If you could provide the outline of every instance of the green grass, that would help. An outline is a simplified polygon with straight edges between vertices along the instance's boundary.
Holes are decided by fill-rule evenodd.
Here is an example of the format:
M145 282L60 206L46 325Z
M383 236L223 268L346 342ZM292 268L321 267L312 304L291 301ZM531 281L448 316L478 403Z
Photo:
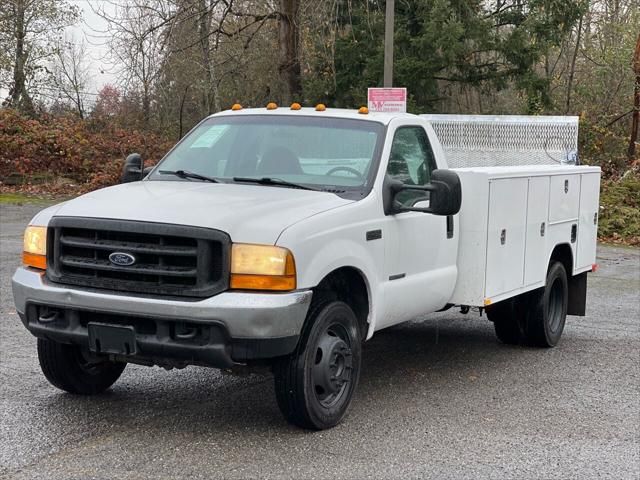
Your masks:
M17 193L0 193L0 205L12 205L35 204L41 204L50 203L50 199L40 196Z

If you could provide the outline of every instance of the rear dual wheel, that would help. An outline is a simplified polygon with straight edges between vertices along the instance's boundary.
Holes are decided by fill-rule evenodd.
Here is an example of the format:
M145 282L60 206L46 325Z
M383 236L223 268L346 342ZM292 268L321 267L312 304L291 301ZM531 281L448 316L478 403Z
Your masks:
M494 324L496 335L501 342L508 344L523 344L540 347L554 347L560 339L565 325L568 302L568 282L567 273L562 263L556 261L550 265L547 275L545 287L518 296L498 303L487 308L487 316Z

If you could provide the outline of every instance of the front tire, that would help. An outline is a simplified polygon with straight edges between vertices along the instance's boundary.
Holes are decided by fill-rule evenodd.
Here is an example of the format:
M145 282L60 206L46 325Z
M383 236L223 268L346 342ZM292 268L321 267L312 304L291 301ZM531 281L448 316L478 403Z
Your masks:
M43 373L49 382L56 387L73 394L92 395L103 392L116 382L126 367L126 363L112 362L107 360L101 361L94 361L85 356L79 346L63 344L49 340L39 338L37 344L39 362Z
M334 301L330 302L320 302L312 307L308 314L300 341L295 351L290 355L278 360L274 366L275 389L278 406L287 420L291 423L303 428L318 430L330 428L338 424L345 415L350 404L359 379L361 360L361 344L360 331L357 319L351 308L345 302Z

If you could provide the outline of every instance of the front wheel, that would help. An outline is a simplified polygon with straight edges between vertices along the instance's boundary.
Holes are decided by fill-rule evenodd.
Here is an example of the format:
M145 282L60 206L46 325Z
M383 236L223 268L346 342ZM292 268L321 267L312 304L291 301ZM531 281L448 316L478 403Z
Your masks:
M79 346L63 344L45 339L38 339L37 345L39 362L44 375L51 384L60 389L74 394L89 395L101 393L110 387L120 377L127 363L118 363L99 358L93 358L84 352Z
M361 360L361 337L357 319L351 308L344 302L335 301L327 303L320 302L311 309L307 317L299 345L291 355L278 360L274 366L275 389L278 406L289 422L303 428L319 430L330 428L338 424L347 411L359 379Z

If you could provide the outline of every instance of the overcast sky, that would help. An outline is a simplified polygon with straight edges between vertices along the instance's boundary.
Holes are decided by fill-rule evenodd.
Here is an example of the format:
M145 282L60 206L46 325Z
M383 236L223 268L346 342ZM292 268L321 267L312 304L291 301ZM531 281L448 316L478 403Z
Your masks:
M81 12L81 18L77 24L69 27L65 31L65 35L69 41L73 40L79 43L83 40L86 44L87 60L89 75L89 82L85 89L89 94L87 100L91 103L97 93L105 84L114 83L116 79L113 73L114 67L109 63L108 54L108 38L104 32L107 26L106 22L91 9L92 5L95 10L100 8L110 15L116 12L112 3L104 0L66 0L70 3L78 6ZM4 98L9 92L5 89L0 88L0 99Z
M114 13L113 5L102 0L67 0L80 8L82 19L78 24L67 28L66 34L69 40L73 39L77 42L85 40L89 67L89 82L86 88L86 92L97 93L106 83L115 83L115 77L113 73L113 65L109 64L108 53L108 38L104 32L107 27L106 22L91 9L103 9L108 13Z

